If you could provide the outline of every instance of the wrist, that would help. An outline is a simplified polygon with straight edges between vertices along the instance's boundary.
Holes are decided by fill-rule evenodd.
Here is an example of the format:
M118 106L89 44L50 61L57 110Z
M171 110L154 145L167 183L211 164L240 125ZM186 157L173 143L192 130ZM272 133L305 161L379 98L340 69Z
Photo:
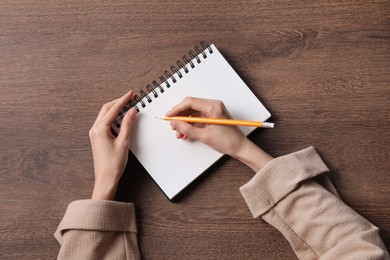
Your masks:
M274 158L260 148L255 144L253 142L246 138L245 140L236 153L232 155L232 157L240 161L249 167L254 171L257 172L259 171Z
M116 194L118 183L116 182L100 180L96 180L94 186L91 199L96 200L114 200Z

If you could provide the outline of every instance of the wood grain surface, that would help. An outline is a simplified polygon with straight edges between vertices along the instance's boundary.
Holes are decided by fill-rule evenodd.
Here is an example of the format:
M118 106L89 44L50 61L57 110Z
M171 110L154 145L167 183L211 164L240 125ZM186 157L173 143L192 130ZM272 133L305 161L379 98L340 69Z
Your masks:
M0 8L0 259L54 259L60 247L52 235L71 200L90 198L93 182L93 167L88 132L102 104L120 96L129 89L140 90L202 40L215 44L257 96L270 110L277 127L271 130L259 130L250 137L273 156L279 156L313 145L331 169L330 175L345 202L379 228L386 245L390 245L390 70L390 6L388 1L276 1L272 0L250 1L127 1L123 0L63 1L1 0ZM253 219L238 189L255 174L238 162L226 156L184 192L175 203L170 203L135 159L131 158L119 188L117 199L136 203L141 255L145 259L288 259L296 258L287 241L273 228L259 219Z

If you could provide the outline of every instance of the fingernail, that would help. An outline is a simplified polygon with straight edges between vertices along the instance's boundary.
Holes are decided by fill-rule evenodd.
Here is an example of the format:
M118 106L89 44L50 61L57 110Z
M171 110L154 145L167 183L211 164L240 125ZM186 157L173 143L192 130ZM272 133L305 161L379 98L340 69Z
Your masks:
M131 118L134 118L136 114L136 110L133 108L132 108L128 111L127 115Z

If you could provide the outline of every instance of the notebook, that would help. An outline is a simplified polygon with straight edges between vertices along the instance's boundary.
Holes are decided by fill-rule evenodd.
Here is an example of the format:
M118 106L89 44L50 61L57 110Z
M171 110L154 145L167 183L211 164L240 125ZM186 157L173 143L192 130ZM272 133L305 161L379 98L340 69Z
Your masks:
M154 117L164 117L167 111L180 102L187 96L222 100L233 118L238 119L260 121L266 121L271 115L263 105L228 63L215 46L202 42L197 46L168 70L160 78L160 84L155 80L146 86L146 91L140 90L140 98L125 107L121 114L112 126L113 133L118 133L123 116L127 110L133 107L138 111L137 120L132 132L130 150L169 199L172 199L224 155L200 142L176 139L175 132L171 130L169 122ZM252 127L240 127L241 131L247 136L256 128Z

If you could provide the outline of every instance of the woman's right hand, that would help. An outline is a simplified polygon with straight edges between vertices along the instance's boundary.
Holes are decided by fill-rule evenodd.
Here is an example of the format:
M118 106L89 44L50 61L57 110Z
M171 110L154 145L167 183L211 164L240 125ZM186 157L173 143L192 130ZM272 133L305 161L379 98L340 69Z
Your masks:
M203 124L192 124L181 121L172 121L171 124L172 129L177 131L176 136L179 139L187 140L188 139L200 141L208 145L219 152L230 155L234 155L247 137L240 131L238 127L221 125ZM224 105L222 101L189 97L185 97L182 102L178 104L165 114L169 117L181 115L184 116L192 116L210 118L232 118Z
M257 146L250 141L241 131L238 127L233 126L206 124L190 124L185 121L171 121L171 128L176 131L176 138L184 140L189 139L199 141L204 143L216 150L220 152L231 156L241 161L250 167L256 172L260 169L273 158L267 154ZM190 97L186 97L178 104L165 114L167 117L178 116L191 116L211 118L232 118L222 101Z

